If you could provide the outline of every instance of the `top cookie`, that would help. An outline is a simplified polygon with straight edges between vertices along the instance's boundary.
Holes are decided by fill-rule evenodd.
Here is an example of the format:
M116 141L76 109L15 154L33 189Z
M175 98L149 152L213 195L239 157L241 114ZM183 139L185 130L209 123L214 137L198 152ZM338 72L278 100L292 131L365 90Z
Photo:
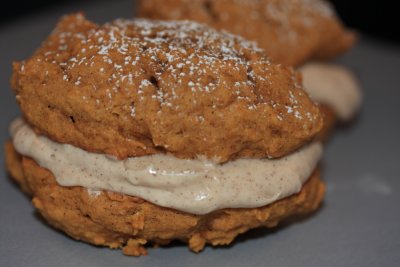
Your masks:
M250 40L256 41L261 48L265 49L272 60L283 64L296 66L312 59L329 59L348 50L353 44L355 40L354 34L346 30L335 14L333 9L328 2L319 0L185 0L173 0L169 1L153 0L139 0L138 16L156 19L170 19L174 20L189 19L205 23L217 29L225 29L233 33L238 34Z
M93 152L106 153L121 158L167 152L181 158L193 158L202 156L222 162L239 157L279 157L290 153L314 137L322 127L322 119L318 108L302 89L298 76L292 69L270 63L265 53L253 44L231 34L217 32L204 25L193 22L170 22L143 20L119 20L100 26L85 19L82 14L63 17L53 32L31 58L14 64L12 85L25 118L37 131L58 142L71 144Z

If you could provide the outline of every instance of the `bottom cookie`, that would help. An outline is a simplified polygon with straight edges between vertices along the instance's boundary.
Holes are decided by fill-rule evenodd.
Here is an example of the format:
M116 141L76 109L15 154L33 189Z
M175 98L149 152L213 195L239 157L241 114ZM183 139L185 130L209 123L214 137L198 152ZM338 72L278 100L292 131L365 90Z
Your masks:
M230 244L236 236L250 229L261 227L274 227L281 221L290 217L306 214L317 209L324 195L324 185L320 179L320 172L316 169L299 193L259 208L223 209L204 215L196 215L158 206L139 198L105 191L91 191L81 187L64 187L57 184L53 175L50 171L41 167L32 159L19 155L14 149L12 143L6 143L6 164L11 175L20 186L23 191L32 196L32 202L39 212L52 226L63 231L75 239L80 240L96 245L114 248L121 248L126 255L138 256L147 254L145 244L165 245L174 240L180 240L187 243L190 249L195 252L201 251L207 243L214 246Z

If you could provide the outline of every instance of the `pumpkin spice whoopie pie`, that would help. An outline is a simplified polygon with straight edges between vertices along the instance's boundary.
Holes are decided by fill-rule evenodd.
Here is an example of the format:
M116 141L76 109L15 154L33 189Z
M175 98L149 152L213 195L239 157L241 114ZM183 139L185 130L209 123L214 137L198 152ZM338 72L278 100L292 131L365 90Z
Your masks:
M302 89L300 76L291 68L272 63L265 52L254 44L234 35L214 30L202 24L186 21L118 20L101 26L89 21L81 14L63 17L53 32L30 59L14 64L12 85L24 118L15 120L10 129L12 141L6 145L7 167L24 192L32 196L35 207L50 224L78 240L113 248L123 248L124 253L137 256L146 254L145 244L163 245L175 240L187 242L191 250L199 253L206 244L223 245L231 243L237 235L260 226L272 227L286 218L315 211L322 199L325 190L317 168L323 147L316 138L322 127L323 119L319 108Z
M324 129L320 134L320 139L327 139L330 131L337 121L344 122L351 120L356 114L361 104L361 92L357 80L349 70L342 66L325 62L349 50L356 41L356 35L345 27L336 15L332 6L324 0L185 0L163 1L159 0L138 0L138 16L152 19L175 20L192 20L207 24L219 30L225 30L242 36L250 40L257 42L258 46L264 49L273 62L296 67L302 74L304 82L304 88L310 96L320 104L324 119Z

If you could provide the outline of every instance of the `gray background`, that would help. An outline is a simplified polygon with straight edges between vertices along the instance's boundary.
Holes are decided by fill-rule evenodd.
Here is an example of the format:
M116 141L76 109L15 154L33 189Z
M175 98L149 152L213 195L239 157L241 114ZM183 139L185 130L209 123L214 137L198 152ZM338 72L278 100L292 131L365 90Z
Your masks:
M123 256L120 251L100 248L74 241L43 223L35 213L30 202L9 179L4 168L4 155L0 152L0 266L189 266L388 266L400 266L400 140L400 48L362 38L359 44L348 54L338 61L353 69L360 80L365 94L363 110L353 125L337 130L327 147L323 165L323 177L327 184L327 192L324 204L321 210L306 220L282 226L275 230L255 230L241 237L234 245L227 248L206 248L204 252L198 255L189 252L185 246L178 245L160 249L149 249L149 256L137 258ZM103 22L116 17L130 17L133 10L133 3L129 1L104 1L96 4L85 2L78 6L57 7L0 27L0 105L1 109L0 132L0 144L8 139L8 126L11 120L18 116L19 112L10 88L11 62L28 57L52 29L58 17L65 13L81 10L85 11L89 18L98 22Z

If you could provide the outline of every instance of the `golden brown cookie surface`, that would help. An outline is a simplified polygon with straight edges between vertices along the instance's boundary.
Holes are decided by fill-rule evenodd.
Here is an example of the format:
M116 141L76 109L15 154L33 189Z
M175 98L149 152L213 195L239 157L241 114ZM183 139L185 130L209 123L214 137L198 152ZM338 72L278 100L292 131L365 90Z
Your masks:
M323 118L323 127L317 136L317 139L323 142L327 142L337 122L337 117L335 111L328 105L324 104L320 104L320 108Z
M187 243L192 251L200 252L206 244L219 245L226 245L232 242L237 235L245 232L250 229L263 226L274 227L285 218L309 213L315 210L321 202L324 192L324 187L319 177L319 170L315 171L298 194L285 198L267 206L251 209L225 209L201 216L193 215L158 206L134 197L108 192L103 192L95 194L81 187L62 187L57 184L51 172L38 166L33 160L21 156L15 152L11 143L6 144L6 161L8 169L13 177L33 198L33 203L43 217L53 226L65 232L73 238L94 244L114 248L122 248L125 254L138 256L146 254L145 243L164 245L173 240L180 240Z
M257 42L259 46L266 50L270 58L276 62L296 66L310 59L326 59L334 57L346 51L353 45L355 38L354 34L345 29L335 14L333 9L326 1L316 0L215 0L174 0L170 1L154 0L139 0L138 15L146 18L179 20L186 19L200 21L218 29L224 29Z
M218 32L194 22L166 22L142 20L120 20L101 26L94 24L79 14L64 17L53 32L32 57L25 61L15 64L12 83L25 118L39 132L58 142L71 144L90 151L114 155L120 158L166 152L182 158L193 158L202 155L224 161L240 157L279 157L290 153L314 137L322 127L322 117L318 109L302 89L297 75L292 69L270 63L265 53L253 44L233 35Z

